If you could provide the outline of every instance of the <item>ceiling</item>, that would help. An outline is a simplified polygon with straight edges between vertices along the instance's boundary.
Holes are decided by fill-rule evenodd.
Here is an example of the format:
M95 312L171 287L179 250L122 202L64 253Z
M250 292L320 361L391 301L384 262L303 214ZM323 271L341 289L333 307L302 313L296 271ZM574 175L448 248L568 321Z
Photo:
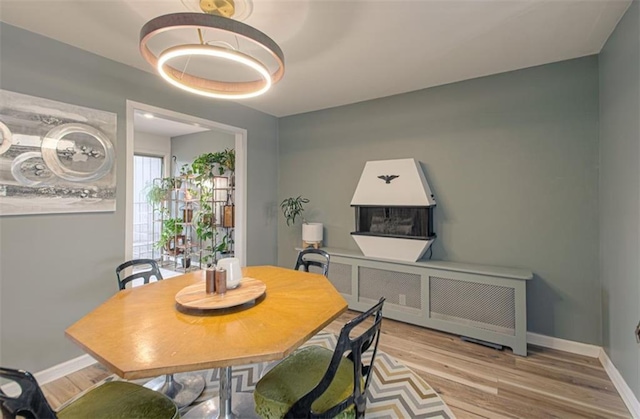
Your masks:
M136 131L150 134L159 135L165 137L174 137L201 132L208 131L211 130L195 124L169 119L161 115L155 115L147 112L143 112L136 110L134 113L134 126Z
M263 96L241 101L245 105L278 117L312 111L484 76L598 53L632 0L264 0L253 0L253 12L244 22L264 32L277 42L285 53L286 69L284 78ZM145 22L162 14L188 11L180 0L1 0L0 20L149 72L153 71L138 52L139 31Z

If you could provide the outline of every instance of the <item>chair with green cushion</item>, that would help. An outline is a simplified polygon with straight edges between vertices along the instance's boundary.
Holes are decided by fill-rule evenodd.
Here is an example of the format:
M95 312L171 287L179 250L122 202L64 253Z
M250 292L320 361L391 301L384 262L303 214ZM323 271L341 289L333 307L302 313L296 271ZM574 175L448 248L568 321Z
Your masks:
M39 419L84 419L88 418L97 419L103 418L107 419L114 418L175 419L180 417L177 406L167 397L157 392L132 383L121 381L111 381L98 386L92 389L56 412L51 408L33 375L25 371L0 367L0 377L15 382L20 388L21 392L18 396L10 397L0 390L0 407L4 417L13 418L19 415L23 417Z
M205 388L205 382L203 376L194 372L193 374L182 374L179 378L170 373L153 379L144 384L144 386L167 396L173 400L180 409L190 405L198 398ZM121 291L126 289L126 284L133 286L133 281L137 279L143 279L145 284L149 284L154 276L156 281L162 281L163 277L156 261L152 259L135 259L120 264L116 269L116 273L119 290ZM133 269L132 275L124 276L129 269Z
M384 297L376 305L344 325L338 338L335 350L331 350L318 346L310 346L298 350L277 365L259 380L254 392L256 413L265 419L288 418L347 418L354 417L363 418L366 407L366 392L371 379L379 338ZM352 337L353 329L358 326L367 327L364 331ZM371 323L362 324L369 319L373 319Z

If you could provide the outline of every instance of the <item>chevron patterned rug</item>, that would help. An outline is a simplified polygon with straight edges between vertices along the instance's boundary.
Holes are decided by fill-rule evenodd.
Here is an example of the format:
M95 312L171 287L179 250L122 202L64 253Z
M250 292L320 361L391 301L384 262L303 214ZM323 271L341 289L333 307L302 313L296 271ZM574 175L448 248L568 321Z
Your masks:
M455 418L453 414L436 392L421 378L407 367L385 353L379 350L376 359L373 377L369 387L366 415L367 418L385 418L394 419L417 418ZM265 363L240 366L234 366L232 370L232 391L252 393L258 380L270 364ZM219 369L202 371L205 376L206 386L204 391L194 404L208 400L213 397L217 398L219 393ZM331 349L335 347L337 339L335 335L323 332L318 334L302 346L315 345L323 346Z

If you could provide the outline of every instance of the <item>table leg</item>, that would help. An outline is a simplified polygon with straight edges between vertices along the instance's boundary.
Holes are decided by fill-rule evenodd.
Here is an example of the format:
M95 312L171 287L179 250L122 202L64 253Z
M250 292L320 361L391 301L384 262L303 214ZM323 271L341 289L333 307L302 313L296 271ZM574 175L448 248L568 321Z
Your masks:
M201 403L189 410L186 414L182 415L182 419L200 419L204 418L219 419L234 419L257 418L254 406L253 395L249 393L237 393L233 394L233 398L236 402L232 410L232 369L231 366L220 368L220 388L218 401L212 399L205 402Z
M144 387L157 391L165 395L174 401L178 408L186 407L195 401L200 395L204 389L205 385L203 376L198 374L185 374L181 376L174 376L172 373L165 376L158 377L144 384Z
M232 371L231 367L223 367L220 372L220 389L219 398L220 408L219 419L234 419L235 416L231 408L231 404L232 394L231 390L232 380Z

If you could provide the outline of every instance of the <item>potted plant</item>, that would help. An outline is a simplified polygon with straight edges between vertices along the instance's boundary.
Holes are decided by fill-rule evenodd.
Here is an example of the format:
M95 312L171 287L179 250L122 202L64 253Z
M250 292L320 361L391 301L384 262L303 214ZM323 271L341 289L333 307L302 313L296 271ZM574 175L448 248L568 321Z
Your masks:
M176 218L169 218L165 220L164 219L163 223L159 241L155 244L159 248L163 248L169 252L178 253L176 247L176 240L180 240L181 237L184 242L182 219Z
M323 223L312 223L303 218L304 205L310 202L309 199L299 196L297 197L290 197L283 200L280 205L284 215L287 225L295 224L296 216L302 218L302 235L303 247L311 246L318 247L320 246L323 239Z
M181 266L182 268L186 269L190 268L191 264L191 257L182 257L180 258Z
M222 255L229 254L230 244L228 235L225 234L222 238L221 242L217 244L213 250L217 253L218 252Z
M221 153L220 157L221 163L220 163L222 167L231 172L235 172L235 149L226 149Z
M175 185L174 178L161 178L148 185L146 189L146 197L148 202L153 205L157 205L168 199L171 191Z
M187 178L193 175L193 170L190 164L186 163L182 165L180 171L180 175L186 178Z
M304 211L304 204L310 203L309 199L299 196L294 198L290 197L285 199L281 202L280 206L283 212L287 225L288 226L295 223L296 217L300 216L303 220L303 224L306 221L302 218L302 214Z
M192 222L194 210L193 209L190 202L187 202L186 205L185 205L181 208L183 216L183 219L185 223L190 223Z
M235 149L225 149L224 151L202 154L195 159L191 165L193 173L199 181L208 179L216 175L216 170L218 175L223 175L227 169L231 172L235 171Z

